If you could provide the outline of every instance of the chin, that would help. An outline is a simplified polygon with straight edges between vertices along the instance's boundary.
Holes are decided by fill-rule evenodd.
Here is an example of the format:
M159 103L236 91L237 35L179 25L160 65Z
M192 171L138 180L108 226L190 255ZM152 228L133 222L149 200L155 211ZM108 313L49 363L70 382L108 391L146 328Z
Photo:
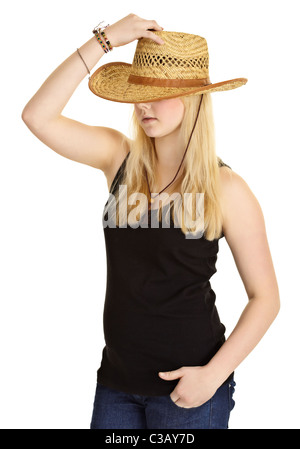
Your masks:
M159 134L154 132L144 130L146 135L149 137L156 138L161 136L157 135Z

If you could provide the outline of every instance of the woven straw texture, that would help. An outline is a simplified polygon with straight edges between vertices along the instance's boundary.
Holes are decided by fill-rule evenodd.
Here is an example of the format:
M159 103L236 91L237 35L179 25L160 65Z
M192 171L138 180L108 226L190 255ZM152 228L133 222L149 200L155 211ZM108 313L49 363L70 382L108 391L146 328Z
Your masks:
M141 39L138 44L134 57L132 71L133 75L171 79L175 78L182 79L189 79L204 78L208 77L209 59L207 44L205 39L199 36L185 33L165 32L155 32L165 41L164 45L159 45L150 39Z
M142 38L138 42L132 64L121 62L110 63L102 66L94 72L89 81L89 87L92 92L100 97L113 101L129 103L147 102L187 95L192 95L218 91L222 91L234 89L246 84L247 79L241 78L201 86L197 85L186 87L171 87L147 85L149 79L160 79L164 84L168 80L180 80L180 84L186 80L201 80L205 83L211 83L209 76L209 55L206 39L196 35L186 33L163 31L154 31L166 42L162 45L157 44L151 39ZM132 75L138 78L138 84L134 84L129 78Z

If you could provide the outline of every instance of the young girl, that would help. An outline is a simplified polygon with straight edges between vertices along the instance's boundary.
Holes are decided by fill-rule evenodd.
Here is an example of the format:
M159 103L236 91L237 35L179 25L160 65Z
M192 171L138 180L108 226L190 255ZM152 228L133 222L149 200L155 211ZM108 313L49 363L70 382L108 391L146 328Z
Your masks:
M192 34L166 31L153 20L146 20L131 14L112 25L95 29L93 37L78 49L52 73L24 108L22 118L31 131L43 142L62 156L101 169L106 176L110 194L103 213L103 224L107 255L107 285L104 312L105 345L98 374L91 428L96 429L226 429L233 406L234 371L260 341L279 311L279 291L267 239L264 220L260 205L245 181L216 155L215 148L211 93L237 88L248 82L244 77L212 84L209 77L207 44L204 38ZM90 78L89 87L93 93L108 100L133 104L134 137L130 139L115 129L79 123L60 114L76 88L104 54L138 39L133 65L119 62L102 65ZM225 327L220 321L215 304L216 296L208 281L215 272L219 238L226 237L249 300L232 334L225 341Z

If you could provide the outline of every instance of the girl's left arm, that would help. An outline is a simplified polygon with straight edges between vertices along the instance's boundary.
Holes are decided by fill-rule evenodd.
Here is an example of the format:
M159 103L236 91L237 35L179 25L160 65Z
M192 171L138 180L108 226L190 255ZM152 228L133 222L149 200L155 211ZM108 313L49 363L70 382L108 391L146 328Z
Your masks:
M280 307L280 299L278 285L267 239L265 223L261 208L256 198L245 181L237 174L229 168L224 167L220 169L221 174L223 221L223 231L234 258L239 273L243 282L248 298L248 302L236 326L226 341L207 365L199 367L183 367L160 376L165 380L181 379L171 394L171 398L180 406L188 408L198 406L210 399L217 389L249 354L260 341L278 314Z
M245 181L239 175L227 168L221 168L223 216L223 231L234 258L237 268L242 280L249 300L235 328L222 347L206 366L216 383L221 385L227 378L258 344L278 314L280 307L280 295L267 237L265 223L262 210L256 198Z

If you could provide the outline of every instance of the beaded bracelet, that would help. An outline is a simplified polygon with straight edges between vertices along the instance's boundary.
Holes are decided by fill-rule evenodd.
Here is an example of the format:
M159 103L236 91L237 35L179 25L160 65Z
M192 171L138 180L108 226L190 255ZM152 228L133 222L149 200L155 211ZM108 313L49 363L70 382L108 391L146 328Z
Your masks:
M104 29L108 27L110 25L108 24L101 26L101 25L106 23L105 21L101 21L93 30L93 32L104 50L106 53L113 50L113 48L104 31ZM101 34L104 39L103 40L102 42L100 35Z
M110 52L111 50L112 52L113 48L104 31L103 29L100 34L102 35L109 49Z
M101 45L105 53L107 53L109 50L106 46L101 39L99 35L95 30L94 32L95 36Z

